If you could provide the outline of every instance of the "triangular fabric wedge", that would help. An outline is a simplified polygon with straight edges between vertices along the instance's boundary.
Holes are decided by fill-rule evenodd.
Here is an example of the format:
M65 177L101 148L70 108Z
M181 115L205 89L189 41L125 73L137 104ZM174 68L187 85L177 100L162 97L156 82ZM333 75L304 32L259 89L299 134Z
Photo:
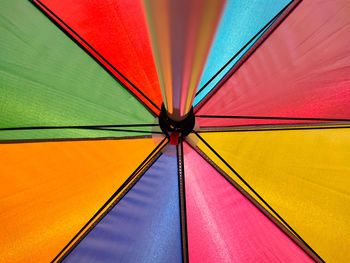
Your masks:
M67 0L32 0L42 11L52 18L91 54L109 71L116 77L132 92L144 103L158 114L162 102L162 98L150 43L148 32L145 21L143 11L142 1L114 0L108 2L77 0L73 1Z
M252 203L195 151L190 149L188 145L184 145L184 166L186 193L187 223L188 235L189 258L190 262L279 262L314 262L312 258L308 255Z
M35 7L30 2L16 0L3 2L1 7L0 30L1 37L0 50L0 94L1 100L0 109L1 115L0 128L43 126L70 126L87 125L150 124L154 123L154 118L141 103L99 65ZM63 138L106 137L134 136L146 134L141 132L81 130L29 130L12 132L0 131L0 140ZM133 130L151 131L151 127L136 128Z
M180 222L178 172L177 155L161 155L116 205L97 224L64 260L64 262L182 262ZM170 146L172 151L176 154L175 146Z
M350 244L348 236L350 229L349 223L350 215L349 199L350 190L350 128L345 128L296 130L228 132L199 133L202 138L293 228L317 254L327 262L345 262L350 256L348 248ZM199 148L245 189L247 189L241 180L209 149L208 149L201 140L198 144Z
M262 29L267 25L271 25L273 18L291 2L290 0L275 1L271 0L267 1L263 1L255 0L247 2L243 1L235 1L231 0L226 3L225 11L223 15L206 64L199 86L199 90L193 104L197 105L215 86L246 52L257 40L266 29ZM222 71L213 79L211 78L221 70Z
M0 259L5 262L50 262L57 255L100 208L119 188L152 151L156 147L152 139L135 139L131 140L112 140L90 141L5 144L0 145L0 185L0 220L1 224L0 233Z
M350 6L348 0L340 0L328 1L316 0L314 1L302 1L271 34L227 81L217 91L198 112L198 114L208 115L247 116L321 118L350 119L350 48L349 41L350 29L349 25L350 21ZM204 119L199 121L199 126L221 126L281 123L281 120L241 119Z

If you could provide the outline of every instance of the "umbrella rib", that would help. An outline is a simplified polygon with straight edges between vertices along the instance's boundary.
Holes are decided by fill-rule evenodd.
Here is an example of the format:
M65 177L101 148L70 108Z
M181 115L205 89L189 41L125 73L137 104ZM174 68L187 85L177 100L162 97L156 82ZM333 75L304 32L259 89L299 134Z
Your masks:
M150 134L163 134L162 132L158 131L149 131L135 130L121 129L105 128L97 128L95 130L113 131L115 131L119 132L117 131L128 132L143 133Z
M51 129L89 129L106 128L110 128L129 127L145 127L160 126L157 124L126 124L124 125L91 125L71 126L36 126L20 127L0 128L0 131L19 130L32 130Z
M265 41L282 23L292 12L299 4L302 0L294 0L289 3L285 8L286 9L283 11L287 13L283 16L281 14L281 19L276 19L276 21L271 25L271 29L266 31L256 43L248 50L232 68L217 84L215 88L201 100L201 103L195 107L195 109L194 113L197 113L217 92L244 63L246 61L250 58L250 57Z
M179 197L181 226L182 251L182 258L184 263L188 263L189 262L188 251L188 242L187 221L186 203L185 184L185 178L183 150L183 142L182 141L177 145L177 149L178 171L178 175Z
M137 136L132 136L112 137L94 137L88 138L90 137L82 138L63 138L43 139L28 139L0 140L0 144L5 144L24 143L28 143L49 142L54 142L75 141L88 141L109 140L115 140L136 139L141 139L152 138L152 136L150 135L135 135Z
M98 126L50 126L44 126L40 127L27 127L7 128L0 128L0 132L3 131L24 130L39 130L44 129L42 130L62 129L78 129L89 130L106 131L125 132L136 133L157 134L163 134L163 133L159 131L155 131L135 130L128 129L112 128L115 127L129 127L127 126L107 126L107 128L105 128ZM130 126L133 127L137 127L135 126Z
M169 139L164 138L153 150L136 169L129 177L103 205L83 227L79 231L71 240L60 252L51 262L62 262L68 255L86 236L103 218L128 192L137 182L145 173L149 168L162 154L161 150L167 145Z
M127 90L132 94L155 116L158 115L147 105L133 92L128 88L120 81L118 77L117 77L96 57L97 56L116 72L130 85L141 95L153 106L160 111L160 108L149 98L127 78L117 69L104 57L96 50L76 32L60 18L51 10L39 0L28 0L36 7L46 16L64 33L70 38L81 48L90 56L102 67ZM74 37L71 33L58 23L55 19L56 19L61 23L67 28L78 38L96 54L96 55L93 54L76 39Z
M282 14L292 1L291 1L279 12L263 27L244 45L241 49L222 66L218 71L218 72L213 75L201 88L197 91L196 96L200 94L210 83L211 82L226 68L239 54L243 52L245 48L249 46L260 34L272 24L275 19L276 19Z
M249 190L253 192L264 205L269 208L276 217L286 226L287 226L290 231L313 253L318 257L321 262L325 262L308 244L288 223L264 200L248 183L243 177L238 174L238 172L229 165L222 156L217 153L195 130L194 132L201 141L224 163L241 181Z

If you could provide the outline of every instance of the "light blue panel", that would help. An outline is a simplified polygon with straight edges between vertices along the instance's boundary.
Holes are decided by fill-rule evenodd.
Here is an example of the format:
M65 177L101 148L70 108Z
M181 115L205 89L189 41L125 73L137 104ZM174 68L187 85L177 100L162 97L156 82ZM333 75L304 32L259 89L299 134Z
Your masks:
M179 202L178 181L178 170L177 157L163 154L149 169L132 188L120 201L95 227L78 245L67 257L64 262L136 262L140 263L145 262L182 262L181 235Z
M292 1L289 0L228 0L227 5L208 58L199 86L198 90L206 84L222 67L274 17L286 6ZM194 102L194 106L198 104L214 87L218 82L224 76L249 48L251 44L238 56L216 77L206 87L202 92L195 97Z

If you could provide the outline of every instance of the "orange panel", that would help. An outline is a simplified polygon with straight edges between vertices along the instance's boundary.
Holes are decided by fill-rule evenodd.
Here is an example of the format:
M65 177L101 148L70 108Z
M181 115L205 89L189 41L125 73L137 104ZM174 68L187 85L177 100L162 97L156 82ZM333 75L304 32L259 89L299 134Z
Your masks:
M116 140L53 142L14 144L6 144L0 145L0 224L0 257L3 262L50 262L81 228L133 172L155 147L153 139L132 139L130 140Z

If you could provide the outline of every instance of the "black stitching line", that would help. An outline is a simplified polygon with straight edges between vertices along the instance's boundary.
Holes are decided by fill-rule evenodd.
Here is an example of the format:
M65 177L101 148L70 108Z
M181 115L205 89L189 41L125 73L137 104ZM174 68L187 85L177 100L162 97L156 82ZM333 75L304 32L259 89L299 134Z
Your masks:
M167 143L164 144L166 138L164 138L157 146L145 159L136 169L129 177L117 190L104 204L90 219L79 231L71 240L59 253L51 262L62 262L65 258L80 242L92 229L119 201L131 188L138 180L147 170L161 154L160 150L165 147ZM115 200L111 205L110 202L120 193L122 193L117 200ZM103 214L99 215L104 209L109 206L109 207ZM133 182L128 188L124 189L130 182ZM88 227L90 223L97 219L90 227ZM77 240L77 238L81 233L82 235ZM142 172L139 174L140 170Z
M248 60L251 56L265 41L281 24L292 12L300 3L303 0L295 0L295 1L288 3L290 4L286 7L286 11L291 5L292 7L286 14L286 15L281 18L281 20L276 19L276 26L270 31L268 32L264 32L267 34L262 35L250 49L246 52L247 56L242 56L242 57L232 68L218 83L215 88L202 99L200 104L199 104L195 107L194 111L195 115L217 92L244 63L244 62ZM296 2L296 3L293 7L292 4ZM270 26L273 26L275 23L274 23Z

